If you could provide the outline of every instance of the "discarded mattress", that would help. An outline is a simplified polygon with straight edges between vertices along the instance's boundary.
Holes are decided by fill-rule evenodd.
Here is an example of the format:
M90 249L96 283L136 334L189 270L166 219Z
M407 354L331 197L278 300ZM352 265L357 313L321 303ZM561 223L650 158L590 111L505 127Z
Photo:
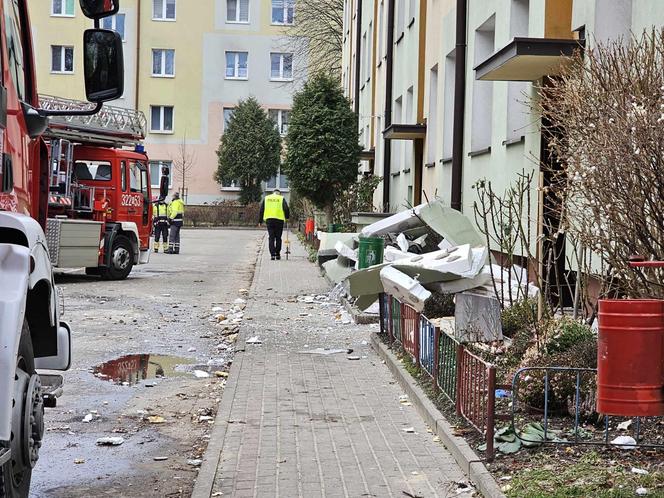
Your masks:
M423 311L425 300L431 296L431 292L427 290L416 280L389 265L380 270L380 277L384 290L395 297L400 301L410 305L419 312Z

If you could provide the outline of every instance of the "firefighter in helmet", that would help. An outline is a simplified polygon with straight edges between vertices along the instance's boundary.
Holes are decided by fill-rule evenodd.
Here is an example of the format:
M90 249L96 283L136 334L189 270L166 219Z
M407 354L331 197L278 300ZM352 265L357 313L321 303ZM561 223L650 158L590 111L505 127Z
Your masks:
M154 204L153 213L154 243L154 252L158 254L161 242L163 239L163 249L165 252L168 248L169 222L168 215L168 210L169 206L163 198L159 198Z
M170 226L169 241L169 247L166 253L171 254L179 254L180 250L180 230L183 224L184 210L184 203L180 198L179 192L175 192L172 197L171 203L169 204L168 211L168 218Z

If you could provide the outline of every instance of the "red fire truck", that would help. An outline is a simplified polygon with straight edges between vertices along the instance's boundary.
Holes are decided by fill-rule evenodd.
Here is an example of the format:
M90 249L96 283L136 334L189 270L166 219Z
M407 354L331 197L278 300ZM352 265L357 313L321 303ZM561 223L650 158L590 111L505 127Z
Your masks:
M41 135L47 128L50 115L93 115L101 109L102 103L122 96L124 76L121 38L117 32L99 29L99 19L117 13L120 0L79 0L81 9L86 16L95 20L95 29L85 30L83 37L84 74L87 100L95 104L84 110L40 110L36 84L35 67L27 0L0 0L0 498L28 497L32 471L37 461L44 431L43 405L53 405L63 377L38 375L37 370L68 370L70 363L71 331L60 319L60 301L53 274L45 233L49 206L49 150ZM48 382L48 388L41 388L44 380ZM50 8L44 3L36 8Z
M49 214L46 233L52 265L58 268L86 267L87 274L97 274L107 279L125 279L135 265L149 261L152 218L152 196L148 158L141 143L145 136L146 119L143 112L105 105L102 110L93 116L52 117L44 136L50 149ZM86 103L48 96L40 96L41 108L51 110L84 108Z

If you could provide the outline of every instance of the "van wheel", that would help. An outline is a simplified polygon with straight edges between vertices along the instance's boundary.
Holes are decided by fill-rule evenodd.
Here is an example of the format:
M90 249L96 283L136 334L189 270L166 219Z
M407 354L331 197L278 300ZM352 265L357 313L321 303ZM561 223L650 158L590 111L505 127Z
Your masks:
M7 498L23 498L28 496L33 468L37 461L44 431L44 408L39 377L35 371L33 350L27 322L24 322L19 345L14 382L14 391L10 443L11 459L0 468L0 496Z
M120 235L115 238L112 244L109 267L100 269L102 278L108 280L123 280L129 275L133 267L134 258L132 246L130 241L126 236Z

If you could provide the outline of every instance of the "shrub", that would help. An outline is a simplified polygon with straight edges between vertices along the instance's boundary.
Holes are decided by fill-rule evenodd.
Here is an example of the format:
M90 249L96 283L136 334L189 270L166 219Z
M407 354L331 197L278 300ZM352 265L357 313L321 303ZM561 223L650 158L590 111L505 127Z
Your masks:
M501 316L502 330L504 335L508 337L513 337L515 333L524 330L530 330L537 319L537 300L530 298L517 302L509 308L502 309Z
M549 354L554 355L558 353L566 352L579 344L596 340L595 336L591 329L586 325L578 321L568 318L564 318L555 322L556 326L552 335L547 337L545 349Z
M455 312L454 294L436 293L432 293L431 297L424 302L423 315L430 319L454 316Z

